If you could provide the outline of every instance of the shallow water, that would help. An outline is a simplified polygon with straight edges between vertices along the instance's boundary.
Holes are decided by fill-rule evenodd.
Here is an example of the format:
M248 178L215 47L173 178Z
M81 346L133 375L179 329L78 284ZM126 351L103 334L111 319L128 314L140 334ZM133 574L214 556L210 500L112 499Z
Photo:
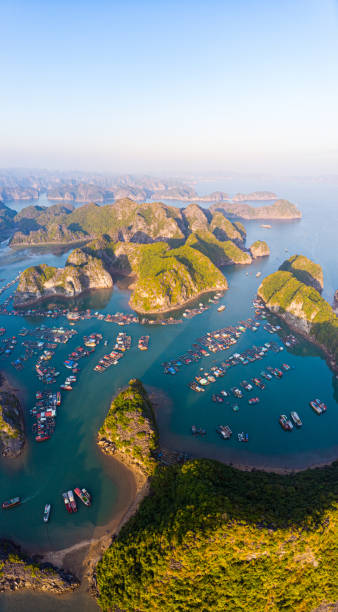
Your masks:
M295 184L281 186L270 184L270 188L298 203L303 213L302 221L272 222L270 230L262 229L259 222L244 222L248 232L247 245L258 239L266 239L272 254L246 267L235 266L224 269L231 288L220 301L226 305L226 312L218 313L214 304L203 314L176 326L151 326L131 325L126 328L95 320L78 322L75 327L79 333L69 343L58 348L52 360L62 372L60 380L67 371L61 363L72 348L79 345L82 335L99 330L109 342L107 347L101 345L90 359L80 361L81 372L74 391L66 395L58 414L55 434L46 444L38 445L31 439L29 414L27 418L28 442L26 451L20 460L0 460L0 484L2 500L19 494L25 501L22 505L1 515L0 537L7 537L19 542L28 549L52 550L66 547L91 536L96 526L103 526L109 521L118 503L119 473L106 470L95 444L95 435L108 409L112 396L132 377L139 377L145 384L163 390L166 399L159 403L157 414L162 445L186 451L194 455L211 457L242 464L296 468L331 460L338 456L337 439L338 412L337 407L338 385L319 350L301 340L296 349L278 354L271 352L261 361L230 369L225 377L208 386L205 393L198 394L186 387L202 367L206 369L237 351L273 340L280 343L277 335L272 336L262 329L256 332L247 330L236 345L228 351L206 357L198 363L183 367L176 376L165 375L160 364L185 352L197 338L207 331L234 324L253 315L252 302L261 280L255 275L259 270L263 277L275 270L285 258L295 253L306 254L324 267L324 296L330 302L338 285L336 248L337 200L334 189L326 185L303 186ZM286 361L294 368L281 379L268 382L265 390L253 393L261 398L259 405L249 406L245 395L239 402L240 410L236 414L228 406L211 402L212 393L238 385L241 380L252 378L268 365L277 366ZM0 252L0 279L11 279L26 266L43 262L62 265L68 254L57 251L53 254L35 250L13 251L4 246ZM117 333L124 329L133 336L132 347L118 366L109 368L104 374L95 373L92 368L100 357L111 350ZM98 293L81 299L81 305L106 312L128 311L129 292L115 288L112 292ZM0 366L24 388L26 410L33 405L34 392L41 387L33 370L33 362L29 361L19 374L10 365L11 359L0 356ZM43 595L0 596L0 610L21 610L27 601L26 609L47 610L68 610L68 600L53 609ZM81 506L77 515L68 515L63 506L60 493L77 485L84 486L92 492L94 502L90 509ZM278 425L278 415L294 409L298 411L305 425L300 429L287 434ZM247 445L238 443L236 435L226 443L219 438L214 428L221 424L229 424L233 432L248 431L250 439ZM38 325L38 320L0 316L0 325L6 327L7 333L16 334L20 328ZM320 397L328 406L327 413L319 417L308 406L309 399ZM144 334L150 334L150 350L146 352L137 351L137 339ZM41 521L43 507L48 501L53 506L50 524L46 526ZM205 438L191 437L190 430L192 424L207 428ZM91 602L79 603L82 596L78 599L75 609L93 610ZM45 319L41 322L48 325L67 324L65 319ZM218 188L232 190L229 186L218 184ZM198 301L209 302L207 295ZM250 190L259 188L252 184Z

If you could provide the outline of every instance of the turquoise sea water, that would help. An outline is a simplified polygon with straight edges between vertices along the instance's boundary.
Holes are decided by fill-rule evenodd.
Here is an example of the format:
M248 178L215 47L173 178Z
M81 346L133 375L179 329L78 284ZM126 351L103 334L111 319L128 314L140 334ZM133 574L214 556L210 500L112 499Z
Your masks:
M201 315L176 326L151 326L131 325L126 328L95 320L78 322L74 327L79 333L69 343L58 348L52 362L66 375L63 360L73 347L78 346L83 335L99 330L109 342L107 348L101 344L91 359L80 361L81 373L73 391L66 395L58 414L55 434L47 443L39 445L32 440L29 414L27 418L28 444L24 455L17 460L0 459L0 487L2 500L19 494L25 501L21 506L1 515L0 537L8 537L20 543L29 550L57 550L89 538L97 526L105 526L118 504L121 474L113 469L108 470L95 446L95 435L108 409L112 396L132 377L139 377L146 384L165 393L158 403L157 414L162 444L167 447L187 451L194 455L211 457L235 463L280 467L302 467L338 457L338 388L337 381L318 350L301 340L294 350L279 353L269 352L264 360L230 369L225 377L208 386L205 393L197 394L186 386L202 368L207 369L238 351L273 340L280 344L279 337L262 330L245 332L237 345L228 351L212 355L195 364L183 367L176 376L164 375L161 363L177 357L189 349L194 341L204 333L236 323L253 315L252 301L262 278L277 268L284 259L295 253L306 254L324 267L324 297L331 303L334 291L338 286L336 244L338 198L333 186L292 184L280 186L271 184L270 188L298 204L303 214L302 221L272 222L270 230L261 228L259 222L244 222L248 233L247 246L257 239L266 239L272 254L247 266L235 266L224 269L230 289L220 301L226 305L224 313L218 313L214 305ZM239 385L240 381L255 376L268 365L277 366L285 361L294 367L281 379L268 382L264 391L254 390L261 400L258 405L248 406L246 394L239 402L240 410L235 414L228 405L212 403L211 394ZM10 280L27 265L44 262L62 265L67 253L25 250L14 252L3 245L0 251L0 278ZM104 374L93 373L93 366L101 356L113 348L113 340L121 329L129 332L133 338L132 347L118 366L109 368ZM81 305L105 312L128 311L129 292L115 287L112 292L92 294L81 301ZM19 374L10 365L10 359L0 356L0 366L23 388L26 412L32 404L35 391L40 388L31 360ZM77 485L84 486L92 492L94 502L90 509L81 506L77 515L67 515L62 503L61 492ZM49 610L55 599L16 595L0 598L0 610L21 610L29 600L28 609ZM65 319L38 320L0 316L0 326L5 326L8 334L16 334L21 327L32 327L42 322L47 325L67 324ZM278 423L279 413L298 410L304 427L289 434L282 431ZM233 432L248 431L250 438L248 445L238 443L236 436L224 443L214 429L221 423L230 425ZM327 413L319 417L308 406L309 399L320 397L328 406ZM45 502L53 503L51 522L46 526L40 520ZM137 351L137 339L144 334L150 334L149 352ZM207 428L205 438L193 438L190 433L192 423ZM217 188L233 192L240 187L218 183ZM241 191L263 188L253 184L240 186ZM197 190L212 191L216 186L202 184ZM66 602L50 609L68 610ZM258 271L262 273L261 278L255 278ZM207 295L200 301L208 303Z

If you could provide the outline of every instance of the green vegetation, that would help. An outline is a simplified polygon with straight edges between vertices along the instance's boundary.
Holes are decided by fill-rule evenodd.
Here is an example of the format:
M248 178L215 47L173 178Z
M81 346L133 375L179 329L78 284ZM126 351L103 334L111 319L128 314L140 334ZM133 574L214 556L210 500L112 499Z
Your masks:
M98 443L104 452L111 454L120 454L124 462L133 464L144 474L148 476L154 472L155 464L153 454L157 446L157 434L153 409L147 394L141 382L136 379L131 379L127 388L120 392L114 399L103 424L98 434Z
M235 224L231 223L221 212L215 212L210 223L210 231L214 233L216 237L222 240L235 240L242 241L243 237L243 229L245 236L245 231L242 225L242 229L236 228Z
M279 269L291 272L299 281L311 286L320 291L323 289L323 274L322 267L303 255L295 255L283 262Z
M266 242L265 241L257 240L251 245L250 250L251 253L253 257L255 257L266 256L270 254L270 251L268 246Z
M0 438L3 438L3 436L14 439L18 438L20 431L10 423L5 420L4 415L4 410L2 406L0 404Z
M252 260L250 254L239 248L235 243L230 240L223 242L215 237L211 232L203 231L190 235L186 242L187 245L199 251L211 259L211 260L215 265L220 266L231 264L250 264Z
M290 272L280 270L270 275L264 279L258 290L258 294L263 300L269 309L280 314L288 322L287 314L292 315L294 324L299 321L301 326L300 331L306 332L310 340L320 343L329 353L335 363L338 364L338 320L332 308L320 295L316 289L302 282L294 275Z
M296 219L301 218L301 213L297 207L289 201L280 199L276 201L274 204L261 206L257 207L246 204L228 203L218 203L211 206L209 210L213 211L222 210L228 215L245 219Z
M227 289L227 281L223 275L207 256L186 245L172 250L163 242L150 245L142 245L139 254L139 259L137 269L137 281L130 302L131 306L140 312L151 312L168 310L196 297L198 294L216 289Z
M337 568L338 564L338 462L329 467L286 476L256 471L243 472L210 460L195 460L180 466L162 468L158 467L152 479L150 495L143 501L137 513L122 530L118 538L105 553L97 567L97 581L99 592L99 603L103 610L119 609L130 612L167 611L236 612L240 610L254 612L308 612L323 602L335 602L338 598Z
M19 455L24 444L24 427L22 414L19 401L15 395L9 392L1 391L0 394L0 450L2 454L14 457Z

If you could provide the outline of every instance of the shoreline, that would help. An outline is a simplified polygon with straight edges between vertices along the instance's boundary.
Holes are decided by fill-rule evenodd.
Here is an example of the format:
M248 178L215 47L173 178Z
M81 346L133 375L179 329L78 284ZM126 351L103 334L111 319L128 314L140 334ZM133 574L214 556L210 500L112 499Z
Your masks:
M148 316L161 315L176 312L180 310L184 310L188 305L193 303L196 300L208 294L216 292L220 292L224 293L224 292L228 291L229 287L225 288L217 288L209 289L199 292L197 295L181 304L169 309L164 310L152 311L145 311L137 310L129 303L130 307L138 314L144 316ZM231 265L237 265L235 264L228 264Z
M269 314L275 315L280 318L287 327L292 331L296 333L309 342L321 350L325 357L325 360L330 370L331 370L336 374L338 374L338 364L334 361L333 357L328 350L325 345L322 344L309 334L298 328L298 326L289 321L285 319L283 315L277 311L270 310L266 305L263 299L264 305Z
M125 477L123 490L121 496L121 482L119 488L119 497L113 515L105 525L95 527L92 535L89 539L81 541L69 547L35 554L39 556L41 562L48 562L55 566L74 573L81 581L81 587L89 591L95 588L93 582L93 574L97 563L127 521L134 515L142 501L149 491L149 482L144 478L140 478L140 473L131 466L125 464L115 455L106 455L99 450L101 457L111 470L113 461L118 464Z
M114 285L110 288L90 289L86 289L79 294L75 296L53 294L44 296L27 301L23 304L16 304L14 298L13 309L20 311L28 307L51 300L76 300L87 294L94 293L98 291L113 291ZM138 310L130 304L130 297L128 304L132 310L136 315L149 316L153 316L173 313L185 309L190 304L204 296L216 292L225 292L229 289L221 288L215 288L202 291L192 298L186 301L182 304L166 310L150 311L144 311ZM130 290L130 284L127 289ZM236 264L228 264L232 266ZM124 277L128 279L128 276Z

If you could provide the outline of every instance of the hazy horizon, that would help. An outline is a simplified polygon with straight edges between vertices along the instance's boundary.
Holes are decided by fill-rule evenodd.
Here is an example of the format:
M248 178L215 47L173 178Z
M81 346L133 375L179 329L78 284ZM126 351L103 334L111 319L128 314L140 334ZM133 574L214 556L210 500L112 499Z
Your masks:
M337 2L333 0L288 0L273 3L267 0L212 1L207 4L198 2L115 1L46 3L41 0L3 1L0 6L2 71L0 167L34 167L76 171L182 176L189 174L271 174L281 176L336 174L338 166L338 123L336 118L338 103L338 35Z

